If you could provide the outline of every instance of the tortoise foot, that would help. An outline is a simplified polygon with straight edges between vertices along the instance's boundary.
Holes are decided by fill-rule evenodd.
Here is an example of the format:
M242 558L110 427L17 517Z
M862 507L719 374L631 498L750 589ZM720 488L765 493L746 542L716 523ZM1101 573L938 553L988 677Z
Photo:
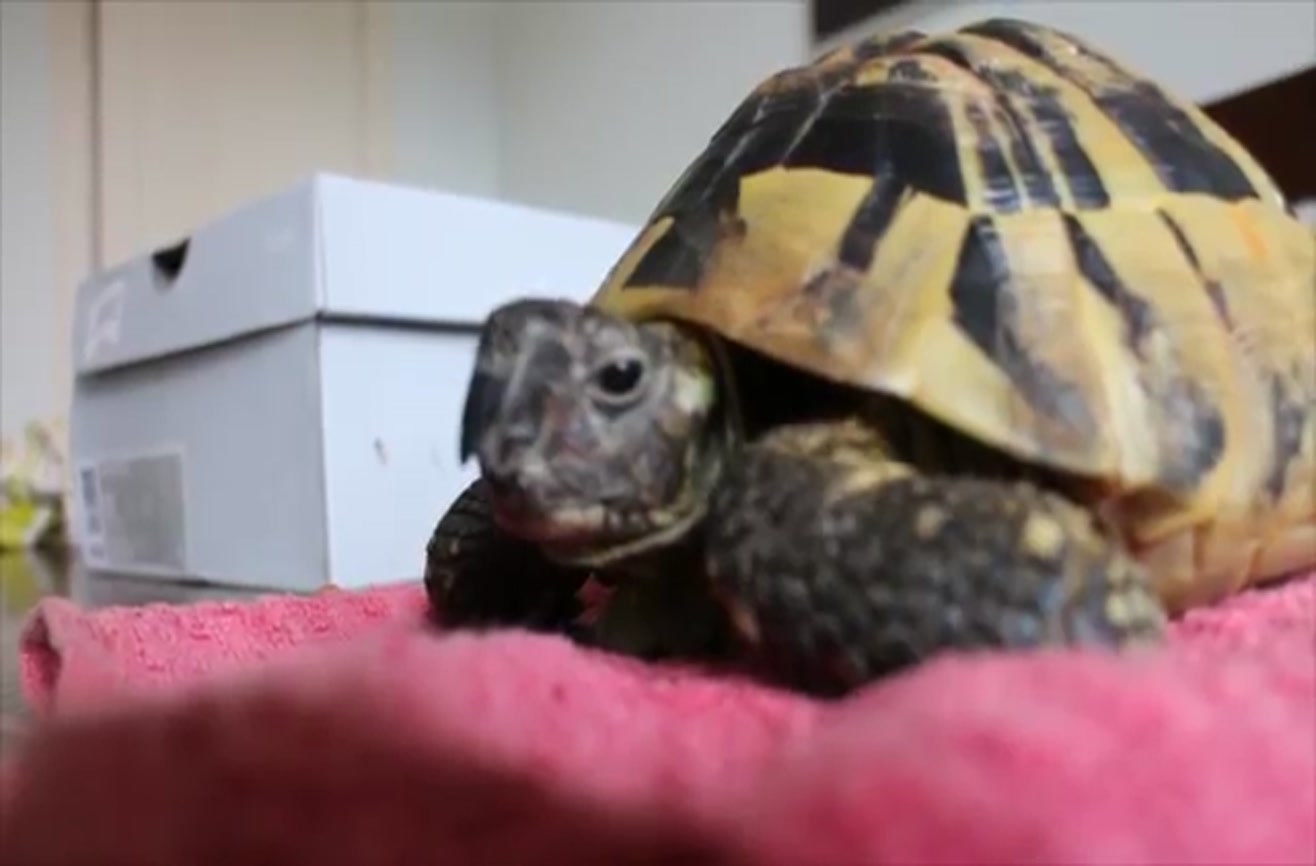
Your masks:
M742 635L760 651L772 676L807 692L836 695L911 666L945 650L1013 649L1049 646L1133 647L1161 641L1167 619L1141 567L1127 553L1100 533L1088 511L1028 484L927 476L799 450L785 439L751 448L715 497L709 523L708 568Z

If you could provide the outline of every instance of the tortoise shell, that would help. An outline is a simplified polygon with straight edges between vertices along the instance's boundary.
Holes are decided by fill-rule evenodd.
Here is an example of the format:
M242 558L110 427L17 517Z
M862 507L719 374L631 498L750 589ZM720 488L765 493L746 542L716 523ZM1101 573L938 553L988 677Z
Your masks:
M900 397L954 428L1028 462L1102 480L1119 490L1170 494L1176 505L1138 519L1145 538L1161 537L1204 514L1233 516L1231 538L1307 527L1306 543L1316 544L1316 241L1256 159L1202 111L1070 34L1017 20L991 19L943 35L903 32L869 38L773 76L752 91L672 188L593 298L593 304L626 316L682 319L821 377Z

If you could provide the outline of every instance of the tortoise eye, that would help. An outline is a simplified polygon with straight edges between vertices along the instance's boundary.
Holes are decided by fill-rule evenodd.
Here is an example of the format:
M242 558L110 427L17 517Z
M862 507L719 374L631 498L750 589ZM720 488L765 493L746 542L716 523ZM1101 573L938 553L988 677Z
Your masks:
M641 358L633 356L612 359L595 370L591 382L595 395L606 403L613 404L627 402L638 395L645 373L645 364Z

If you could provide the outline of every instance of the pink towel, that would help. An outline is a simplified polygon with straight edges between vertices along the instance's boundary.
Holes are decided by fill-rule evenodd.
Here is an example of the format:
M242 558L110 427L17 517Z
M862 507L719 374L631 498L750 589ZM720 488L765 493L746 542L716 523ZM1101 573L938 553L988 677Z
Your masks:
M59 599L45 602L27 625L22 651L26 693L44 719L2 776L4 849L11 862L160 864L653 863L862 866L869 863L1268 864L1316 862L1316 581L1316 575L1189 616L1176 626L1171 648L1134 658L1059 651L946 657L836 703L820 703L723 676L605 656L551 637L515 633L438 635L422 626L423 601L417 586L226 604L82 611Z

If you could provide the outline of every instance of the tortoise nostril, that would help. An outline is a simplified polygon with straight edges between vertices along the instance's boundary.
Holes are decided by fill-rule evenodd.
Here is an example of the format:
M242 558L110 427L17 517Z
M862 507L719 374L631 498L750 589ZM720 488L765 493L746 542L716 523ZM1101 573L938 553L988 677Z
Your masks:
M486 473L504 480L513 475L526 452L535 444L537 437L533 426L522 424L513 424L489 435L481 452L482 468Z
M503 526L519 526L535 513L530 497L515 469L504 472L485 473L485 478L495 518Z

